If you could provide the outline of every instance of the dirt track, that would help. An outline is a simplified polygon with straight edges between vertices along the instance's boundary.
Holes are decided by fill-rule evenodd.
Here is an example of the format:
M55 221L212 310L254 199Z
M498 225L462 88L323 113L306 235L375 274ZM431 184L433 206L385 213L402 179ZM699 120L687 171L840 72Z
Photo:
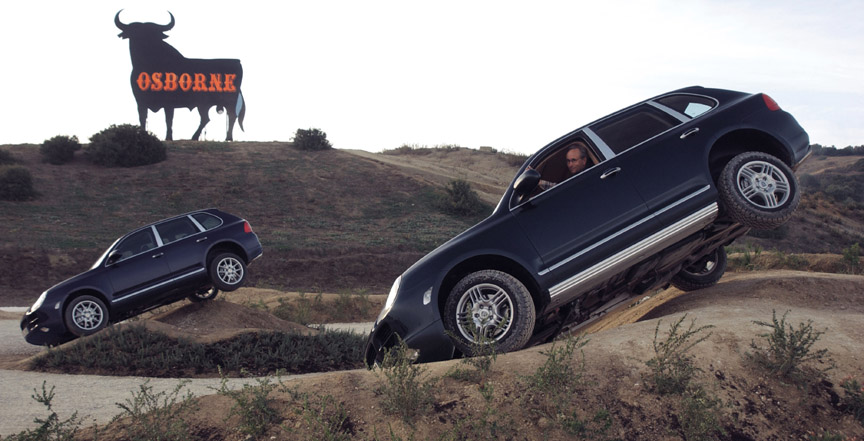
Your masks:
M791 324L812 320L816 329L825 331L815 349L827 348L838 366L829 373L833 382L850 375L861 379L864 375L864 276L856 276L786 271L729 274L715 287L690 293L669 289L631 307L619 309L591 327L590 343L584 349L588 364L588 375L595 380L593 387L602 388L605 380L630 385L625 389L619 389L617 399L635 406L647 406L644 401L645 392L640 383L640 361L651 357L651 339L658 319L662 320L661 330L685 313L699 325L713 325L711 337L692 351L710 377L725 378L721 388L731 384L730 394L744 385L763 382L742 364L742 354L749 350L749 343L765 329L753 321L770 321L772 312L776 310L779 316L790 310L786 321ZM80 415L88 415L87 421L106 422L119 410L114 403L124 401L146 379L57 375L7 370L0 372L0 435L7 435L32 426L32 417L44 414L44 410L30 398L33 388L40 388L43 380L57 386L55 406L61 417L66 417L76 408ZM348 373L330 373L297 378L298 384L326 384L355 411L352 417L372 424L381 418L380 411L368 406L374 375L361 370ZM755 439L788 439L788 429L776 414L774 404L747 416L749 426L758 435ZM496 370L526 373L540 365L546 345L498 357ZM189 388L196 394L212 394L218 380L194 380ZM152 380L150 384L159 390L172 389L178 380ZM794 405L795 396L777 396L770 402L783 407ZM864 434L864 430L853 421L844 425L847 436ZM453 362L429 364L432 374L440 374L453 366ZM209 412L219 416L218 400L208 400ZM346 395L335 388L351 383L351 392ZM759 398L752 394L760 410ZM235 380L232 384L241 385L243 380ZM423 439L424 432L418 432L418 439ZM0 321L3 326L8 326L9 321Z

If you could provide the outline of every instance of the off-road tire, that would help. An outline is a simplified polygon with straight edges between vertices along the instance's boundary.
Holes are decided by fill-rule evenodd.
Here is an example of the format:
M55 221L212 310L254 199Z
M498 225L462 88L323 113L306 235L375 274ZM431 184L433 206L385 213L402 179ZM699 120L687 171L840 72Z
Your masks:
M769 154L758 152L745 152L736 156L726 164L720 175L717 185L723 207L730 218L746 227L765 230L776 228L783 224L792 216L800 201L800 188L797 179L789 166L779 159Z
M715 285L723 275L727 267L727 255L724 247L720 247L688 267L683 269L671 279L671 284L681 290L687 292L705 288Z
M246 266L242 258L233 253L227 252L219 254L210 261L209 268L209 274L214 287L222 291L230 292L242 287L246 279Z
M451 291L445 305L444 326L459 351L468 356L474 355L474 336L478 333L476 324L481 323L481 328L492 335L488 336L490 342L495 345L495 351L501 353L521 349L530 340L536 320L536 312L532 298L527 288L516 278L506 273L495 270L485 270L472 273L461 279Z

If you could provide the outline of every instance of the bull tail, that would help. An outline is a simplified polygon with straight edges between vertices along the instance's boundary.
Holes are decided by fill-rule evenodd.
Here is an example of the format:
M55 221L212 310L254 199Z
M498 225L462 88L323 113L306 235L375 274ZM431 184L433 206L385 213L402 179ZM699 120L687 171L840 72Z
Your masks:
M237 98L236 109L236 113L238 116L238 122L241 129L245 132L245 130L243 127L243 121L245 116L246 106L245 101L243 97L242 92L238 92Z

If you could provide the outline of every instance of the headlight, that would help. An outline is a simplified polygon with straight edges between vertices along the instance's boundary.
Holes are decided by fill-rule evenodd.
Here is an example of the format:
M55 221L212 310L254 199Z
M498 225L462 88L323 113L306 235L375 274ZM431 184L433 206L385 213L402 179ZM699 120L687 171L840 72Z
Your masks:
M395 301L401 282L401 274L394 282L389 293L384 306L384 311L389 311Z
M35 303L31 306L30 311L31 312L35 311L40 308L47 296L47 291L46 289L39 297Z

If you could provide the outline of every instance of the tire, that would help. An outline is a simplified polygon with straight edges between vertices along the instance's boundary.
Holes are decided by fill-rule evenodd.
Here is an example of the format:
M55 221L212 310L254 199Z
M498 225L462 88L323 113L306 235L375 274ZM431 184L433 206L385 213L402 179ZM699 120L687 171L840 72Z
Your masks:
M688 267L683 269L671 279L671 284L682 291L687 292L709 287L714 285L718 282L725 272L727 265L727 255L724 247L720 247Z
M462 279L451 291L445 306L444 325L455 345L464 354L470 356L476 352L477 336L485 334L487 342L494 342L496 352L508 352L520 349L525 346L532 334L536 318L536 313L531 295L525 286L516 278L506 273L493 270L485 270L472 273Z
M800 188L796 177L788 165L772 155L759 152L745 152L734 157L722 170L718 183L718 189L721 201L728 215L735 221L749 228L762 229L772 229L780 226L792 216L800 201Z
M219 253L211 262L209 266L209 271L212 283L215 288L222 291L229 292L233 291L242 286L246 279L246 267L242 259L233 253Z
M199 302L208 301L214 299L218 295L219 291L214 285L213 287L205 288L200 289L196 292L186 297L193 302Z
M104 303L98 297L87 295L83 295L72 300L65 309L64 316L67 329L73 334L80 337L95 333L107 326L109 319L109 313Z

